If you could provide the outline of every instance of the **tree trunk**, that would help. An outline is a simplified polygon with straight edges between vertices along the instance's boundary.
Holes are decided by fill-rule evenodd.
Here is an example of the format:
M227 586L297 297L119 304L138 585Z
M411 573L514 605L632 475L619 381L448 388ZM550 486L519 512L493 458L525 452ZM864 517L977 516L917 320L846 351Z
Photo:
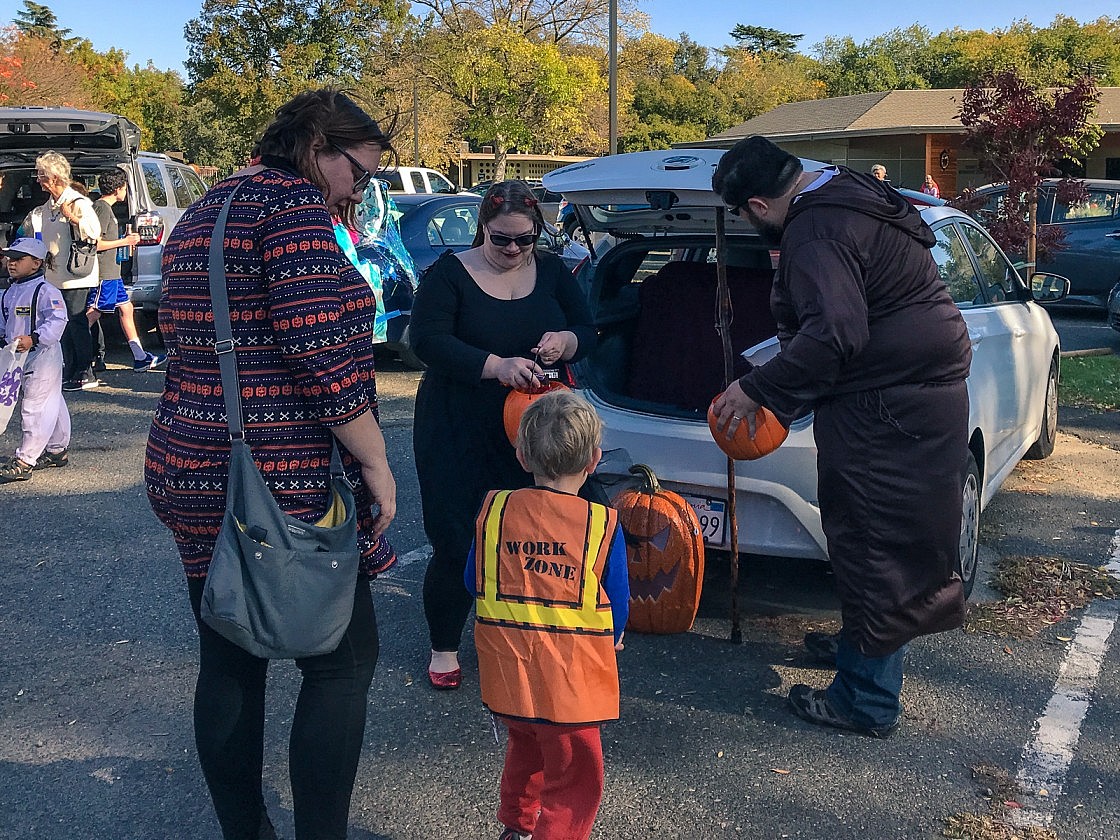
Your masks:
M1028 284L1036 269L1037 253L1037 222L1038 192L1037 188L1032 188L1028 200L1028 234L1026 254L1027 265L1025 272Z
M508 156L508 149L504 138L497 138L495 141L495 165L493 179L494 183L505 180L505 175Z

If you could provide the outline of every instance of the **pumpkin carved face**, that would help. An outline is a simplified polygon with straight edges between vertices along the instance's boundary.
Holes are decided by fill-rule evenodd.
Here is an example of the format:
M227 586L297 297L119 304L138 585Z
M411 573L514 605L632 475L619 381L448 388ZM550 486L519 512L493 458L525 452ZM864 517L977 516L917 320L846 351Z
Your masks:
M693 508L678 494L661 489L652 471L644 465L636 465L629 470L643 479L640 488L623 490L613 499L626 539L630 593L630 614L627 627L638 632L661 633L685 632L692 627L699 606L704 572L704 547L699 523Z
M721 432L717 427L717 418L710 404L707 415L708 423L713 438L722 451L734 460L755 460L771 453L783 443L788 435L788 431L766 407L760 407L756 413L756 433L753 439L749 436L749 427L745 420L740 421L733 436L729 438L725 429Z
M538 399L545 394L560 389L568 390L568 386L556 380L547 380L530 391L512 390L508 393L503 406L503 425L511 445L516 446L517 438L521 417L532 401Z

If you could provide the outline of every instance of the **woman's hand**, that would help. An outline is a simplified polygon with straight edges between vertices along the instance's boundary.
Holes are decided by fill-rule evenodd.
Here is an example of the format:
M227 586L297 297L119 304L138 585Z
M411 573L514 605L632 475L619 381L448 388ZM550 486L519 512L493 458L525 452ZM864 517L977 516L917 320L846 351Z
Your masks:
M543 334L535 347L530 350L539 358L542 363L550 365L562 360L573 358L578 345L578 339L572 331L560 331L554 332L550 331Z
M76 224L80 221L82 214L81 208L77 205L77 199L63 204L59 207L63 216L70 222Z
M488 378L495 378L508 387L525 390L537 385L543 375L543 369L531 360L520 357L503 358L491 355L488 359L484 371L484 377L488 370L492 375Z
M361 469L363 482L369 490L373 502L379 509L373 523L373 534L375 538L381 536L395 517L396 509L396 488L395 481L387 461L383 460L370 464L363 463Z

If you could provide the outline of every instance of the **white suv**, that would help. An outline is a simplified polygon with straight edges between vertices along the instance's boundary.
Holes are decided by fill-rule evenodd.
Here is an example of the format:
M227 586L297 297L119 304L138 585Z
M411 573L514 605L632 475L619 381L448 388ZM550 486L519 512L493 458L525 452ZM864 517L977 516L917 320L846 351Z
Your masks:
M0 174L4 178L0 190L0 239L10 240L31 209L44 203L48 196L35 179L35 158L49 149L68 157L74 177L94 192L99 174L116 167L125 172L129 185L127 202L113 205L122 227L129 224L142 237L132 260L122 265L122 272L138 310L154 317L158 307L161 279L162 243L186 208L205 193L206 185L191 167L166 155L140 151L140 129L124 116L58 107L21 106L0 109Z

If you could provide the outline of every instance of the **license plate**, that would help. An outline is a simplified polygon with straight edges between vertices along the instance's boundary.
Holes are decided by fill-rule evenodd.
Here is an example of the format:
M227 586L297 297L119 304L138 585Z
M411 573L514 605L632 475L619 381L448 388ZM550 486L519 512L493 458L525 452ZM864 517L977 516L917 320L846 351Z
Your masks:
M684 495L683 497L695 511L700 524L702 534L705 544L717 546L725 545L727 541L726 501L722 500Z

